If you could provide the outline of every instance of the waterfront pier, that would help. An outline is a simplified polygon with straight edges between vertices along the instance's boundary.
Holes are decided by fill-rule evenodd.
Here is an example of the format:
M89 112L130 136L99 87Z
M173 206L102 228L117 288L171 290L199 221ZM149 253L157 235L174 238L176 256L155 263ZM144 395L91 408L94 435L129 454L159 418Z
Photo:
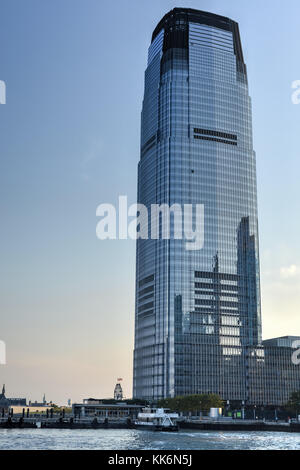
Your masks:
M131 429L135 429L134 422L131 418L110 418L88 417L80 417L72 415L64 416L59 414L50 416L39 415L24 417L22 415L6 416L0 418L0 428L9 429L24 429L28 428L35 429ZM255 420L211 419L188 420L184 418L178 422L179 430L188 430L188 429L208 431L258 431L281 432L300 432L300 422L295 421L287 422L282 421L278 422L265 421L261 420Z

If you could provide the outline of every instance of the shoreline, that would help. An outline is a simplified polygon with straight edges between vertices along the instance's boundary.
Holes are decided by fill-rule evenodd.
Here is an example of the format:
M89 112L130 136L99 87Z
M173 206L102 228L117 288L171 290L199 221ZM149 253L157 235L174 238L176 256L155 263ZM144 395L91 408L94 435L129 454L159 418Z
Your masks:
M13 418L5 420L1 420L0 425L0 429L96 429L136 429L135 425L130 421L99 421L96 419L75 420L71 418L48 419L30 418ZM275 423L259 421L257 422L224 422L220 421L208 422L198 422L182 421L178 423L180 430L218 431L254 431L275 432L300 433L300 423Z

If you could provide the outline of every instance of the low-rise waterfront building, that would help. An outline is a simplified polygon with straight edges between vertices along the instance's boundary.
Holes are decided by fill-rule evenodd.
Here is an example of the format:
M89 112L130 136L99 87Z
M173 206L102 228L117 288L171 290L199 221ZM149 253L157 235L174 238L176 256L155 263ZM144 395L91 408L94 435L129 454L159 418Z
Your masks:
M137 417L138 413L142 410L143 406L139 405L135 405L123 403L111 404L104 404L101 400L89 398L84 400L83 399L83 403L76 403L72 405L72 411L74 416L81 417L95 417L115 419L125 418L129 418L133 419Z
M286 336L284 337L274 338L263 341L261 345L248 348L247 353L247 362L248 366L246 370L247 396L247 403L255 405L269 405L280 406L286 404L293 392L300 390L300 365L293 359L296 351L295 346L296 342L300 343L300 336Z

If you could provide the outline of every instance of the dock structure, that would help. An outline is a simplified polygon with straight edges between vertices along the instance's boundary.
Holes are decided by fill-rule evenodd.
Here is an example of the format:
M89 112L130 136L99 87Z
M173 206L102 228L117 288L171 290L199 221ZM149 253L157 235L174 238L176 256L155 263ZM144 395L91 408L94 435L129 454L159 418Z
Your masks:
M21 415L6 415L0 418L0 429L27 429L25 428L37 429L131 429L135 428L134 420L128 416L119 417L110 415L109 417L89 416L76 416L72 414L65 416L61 412L60 414L42 415L25 416ZM288 422L281 421L276 422L257 420L244 420L222 419L217 420L211 419L203 419L195 420L183 419L177 422L179 429L184 430L213 431L258 431L281 432L293 432L300 433L300 423L295 420Z
M46 429L105 429L109 428L114 429L129 429L133 427L132 420L129 418L106 418L102 419L95 417L79 417L72 415L66 417L61 415L52 415L52 417L44 415L36 415L27 417L22 415L16 415L12 416L8 415L0 418L0 429L15 429L19 428Z

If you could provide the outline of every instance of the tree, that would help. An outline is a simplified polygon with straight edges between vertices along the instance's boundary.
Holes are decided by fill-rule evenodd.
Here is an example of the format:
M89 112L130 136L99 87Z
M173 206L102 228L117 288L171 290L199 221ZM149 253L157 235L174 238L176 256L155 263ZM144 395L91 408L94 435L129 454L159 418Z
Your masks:
M168 408L172 411L182 412L186 412L207 411L211 408L219 408L223 407L223 401L218 395L214 394L202 394L196 395L190 395L178 396L173 398L169 398L163 399L158 402L158 406L164 408Z
M288 401L285 406L286 410L292 413L300 414L300 390L292 393Z
M54 404L50 407L53 409L53 413L62 413L64 409L65 414L69 414L72 413L72 408L70 407L59 406L55 404Z

